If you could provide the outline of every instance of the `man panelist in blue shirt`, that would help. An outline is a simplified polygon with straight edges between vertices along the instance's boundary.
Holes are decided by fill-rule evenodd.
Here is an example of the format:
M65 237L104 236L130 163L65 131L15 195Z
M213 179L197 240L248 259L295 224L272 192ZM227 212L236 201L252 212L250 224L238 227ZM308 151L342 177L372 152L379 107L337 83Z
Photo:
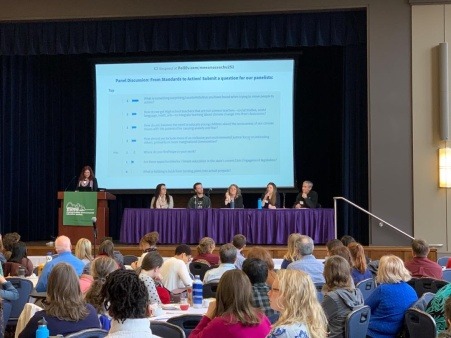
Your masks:
M75 270L79 277L82 273L84 265L82 261L72 254L71 250L72 248L70 239L66 236L59 236L55 241L55 249L58 254L58 256L53 259L45 264L36 286L36 292L46 292L47 290L48 278L53 267L59 263L64 262L70 264Z

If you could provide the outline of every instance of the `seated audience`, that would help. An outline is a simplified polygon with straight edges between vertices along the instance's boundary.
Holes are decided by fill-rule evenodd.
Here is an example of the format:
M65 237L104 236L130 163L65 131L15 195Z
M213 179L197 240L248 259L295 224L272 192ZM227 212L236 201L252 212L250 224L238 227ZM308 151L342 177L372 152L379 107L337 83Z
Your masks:
M225 194L224 207L228 208L232 208L232 201L233 203L233 207L236 208L244 208L243 197L240 188L235 184L231 184Z
M44 310L36 312L19 335L19 338L23 338L34 337L38 326L38 321L44 317L46 319L48 328L51 336L55 336L59 334L65 335L82 330L92 328L100 328L100 324L97 315L96 311L92 305L86 303L81 293L77 276L73 267L69 264L62 262L54 266L48 279L47 298L44 306Z
M331 249L330 254L332 256L339 256L345 259L348 263L350 267L353 266L353 262L352 259L351 254L348 248L344 246L338 246Z
M192 282L187 265L191 260L191 249L187 244L183 244L176 247L175 252L175 256L170 258L166 260L161 268L160 273L161 273L163 286L170 291L178 289L192 286Z
M268 272L268 267L266 263L262 260L257 258L249 258L244 261L242 270L248 277L252 285L253 303L254 307L258 308L269 318L271 318L278 313L270 307L269 299L268 294L270 287L266 283Z
M376 280L379 285L364 303L371 307L371 316L367 336L372 337L396 337L402 328L405 312L418 298L416 292L410 285L406 283L411 277L403 262L400 258L393 255L385 255L380 260Z
M373 275L368 268L364 250L363 246L356 242L353 242L348 245L348 248L351 254L353 264L352 266L351 273L354 283L356 284L361 281L373 277Z
M148 297L148 292L144 284L133 270L116 270L108 275L105 283L102 288L101 293L104 302L107 306L107 310L112 319L110 331L106 337L153 337L150 325L149 317L151 313Z
M31 276L33 272L33 264L27 256L27 251L26 244L21 241L13 244L12 247L11 255L8 261L10 263L8 268L5 267L4 272L5 277L9 275L12 276L17 276L19 268L21 267L25 268L25 276Z
M4 276L0 275L0 282L1 286L0 291L0 297L1 299L13 301L18 299L19 297L19 293L12 284L11 282L4 278Z
M90 241L88 239L84 238L80 238L77 242L76 246L75 247L75 256L84 262L85 265L89 263L93 260L92 251L92 245Z
M442 268L439 264L427 258L430 250L428 244L424 240L420 239L414 239L411 244L412 250L413 259L405 263L405 267L411 272L412 277L430 277L438 279L442 279L443 275Z
M138 259L138 261L132 263L131 266L134 270L135 269L141 266L141 263L143 259L146 255L147 253L157 251L157 245L159 238L159 233L155 231L154 231L144 235L141 239L139 245L143 253L142 254Z
M213 265L218 265L219 263L219 256L214 254L213 253L213 252L215 248L215 243L213 239L209 237L205 237L201 239L197 248L198 255L197 256L193 258L193 262L199 262L204 263L210 266Z
M448 297L445 302L444 310L447 326L448 327L446 331L442 331L438 336L438 338L451 338L451 297Z
M280 195L277 191L277 189L276 185L272 182L271 182L267 185L265 193L262 196L262 206L263 208L272 209L280 208L281 204L280 199Z
M297 233L293 233L289 235L287 244L288 250L286 254L284 255L283 260L281 264L281 269L286 269L289 264L299 259L300 259L299 252L297 248L299 242L301 238L301 234Z
M59 236L55 241L55 249L58 254L58 256L54 258L49 262L44 265L43 269L36 285L36 291L41 292L47 291L47 285L49 276L52 270L57 264L62 262L67 263L73 267L78 277L82 274L85 264L78 258L73 255L71 251L72 246L70 240L67 236Z
M218 283L222 276L226 271L236 269L235 263L237 255L237 250L232 244L228 243L221 246L219 253L220 261L220 265L216 268L211 269L207 271L204 276L203 282L204 284L209 283Z
M252 306L252 288L249 279L244 272L238 269L226 271L220 281L217 289L215 301L210 302L206 315L202 317L201 321L191 333L189 338L221 338L266 337L270 330L270 323L267 317L259 310Z
M266 282L268 285L272 285L276 277L276 273L274 269L274 262L271 255L268 250L264 248L259 246L254 246L248 253L247 258L257 258L262 260L267 264L268 268L268 276Z
M350 272L350 267L348 262L341 256L331 256L326 260L324 270L325 284L323 288L324 296L322 305L328 321L328 338L345 338L344 328L347 315L352 311L364 305L364 300L361 291L354 286Z
M331 239L333 240L329 240L326 244L326 251L327 249L326 256L326 260L327 258L327 257L332 256L331 252L334 248L338 247L342 247L344 246L342 242L338 239Z
M270 304L273 309L280 312L279 319L273 325L268 338L290 338L294 337L317 338L325 338L327 335L327 320L323 310L317 299L317 294L316 289L310 277L304 271L283 269L278 271L277 278L273 284L269 294Z
M343 245L347 247L350 243L355 242L357 241L351 236L349 235L345 235L343 236L342 236L340 240L343 244Z
M122 258L122 263L117 259L117 255L115 255L114 246L113 242L109 240L103 240L99 247L97 257L102 256L106 256L111 258L115 260L117 264L118 268L124 269L125 267L123 264L123 255ZM88 262L90 263L86 264L83 270L83 273L88 274L90 273L91 269L91 263L93 262Z
M100 241L99 251L100 253L100 249L103 243L103 242L108 241L112 243L108 245L112 245L113 257L112 256L122 269L124 266L124 257L120 251L115 250L113 242L111 237L105 237Z
M6 233L3 237L3 243L4 249L3 254L6 260L10 258L13 244L19 242L21 237L17 232L12 232L14 233Z
M92 262L91 267L91 275L93 278L93 283L87 291L85 298L85 300L95 308L99 317L102 329L109 330L110 326L111 319L107 314L101 293L101 290L106 281L107 276L112 272L118 269L117 264L115 260L109 257L103 256L99 256Z
M317 208L318 206L318 196L317 192L312 190L313 184L311 181L304 181L301 188L301 192L297 195L294 207L295 208L299 209L300 208Z
M163 264L163 259L158 252L148 252L142 261L141 267L137 270L139 277L144 283L148 291L148 296L150 304L160 304L162 303L159 296L154 279L161 279L160 270Z
M288 265L287 269L301 270L307 273L312 279L313 283L323 283L325 282L323 274L324 267L323 263L317 260L313 254L314 246L313 239L305 235L301 235L301 239L298 243L298 250L300 259Z
M150 208L163 209L172 209L174 205L173 198L171 195L167 194L166 184L161 183L156 186L156 187L154 195L151 200Z
M236 234L233 238L232 243L237 249L237 258L235 264L238 269L242 269L242 265L245 259L245 258L242 254L242 252L246 246L246 238L244 235L240 234Z
M434 319L436 323L437 332L439 333L446 329L445 310L445 303L448 298L451 297L451 283L438 290L431 301L429 303L426 308L426 312L430 314Z

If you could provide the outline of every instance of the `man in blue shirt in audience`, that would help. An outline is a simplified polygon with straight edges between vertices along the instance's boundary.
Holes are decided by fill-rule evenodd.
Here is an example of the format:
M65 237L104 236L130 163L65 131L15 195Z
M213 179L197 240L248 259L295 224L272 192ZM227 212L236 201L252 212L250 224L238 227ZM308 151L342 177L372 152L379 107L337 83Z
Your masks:
M310 275L314 283L319 284L324 284L325 280L323 275L324 265L321 261L317 260L313 254L314 247L314 243L312 238L305 235L301 235L298 244L298 250L300 259L289 264L287 269L295 269L303 271Z

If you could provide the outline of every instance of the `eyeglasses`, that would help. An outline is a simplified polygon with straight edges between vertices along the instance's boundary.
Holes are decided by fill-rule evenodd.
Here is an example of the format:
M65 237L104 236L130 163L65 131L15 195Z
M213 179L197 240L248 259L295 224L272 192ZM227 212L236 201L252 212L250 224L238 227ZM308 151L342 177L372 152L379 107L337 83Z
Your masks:
M275 288L271 288L271 291L279 292L280 290L281 289Z

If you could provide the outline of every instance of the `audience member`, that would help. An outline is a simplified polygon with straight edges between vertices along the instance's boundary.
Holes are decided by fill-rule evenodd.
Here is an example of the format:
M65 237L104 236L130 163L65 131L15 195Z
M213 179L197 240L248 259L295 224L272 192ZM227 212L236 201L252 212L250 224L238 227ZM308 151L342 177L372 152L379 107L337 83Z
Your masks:
M160 304L162 303L159 296L157 291L156 286L154 279L161 279L160 270L163 264L163 259L158 252L148 252L145 256L140 267L137 272L140 278L144 283L148 291L148 296L150 304Z
M410 285L406 283L411 277L403 262L400 258L393 255L387 255L380 258L376 281L380 284L373 292L365 302L371 309L371 316L367 335L370 337L395 337L400 331L402 327L405 312L418 298L416 292Z
M215 301L210 302L206 315L201 320L194 330L190 333L190 338L208 338L212 337L219 338L255 338L266 337L270 330L270 323L267 317L259 310L252 306L252 287L248 277L239 269L226 271L220 281L217 289Z
M288 249L286 254L284 255L283 260L281 264L281 269L286 269L289 264L301 258L299 254L298 247L298 243L301 239L301 234L299 233L291 233L288 238L287 245Z
M92 305L86 303L81 293L77 276L73 267L69 264L61 262L53 266L48 281L47 296L43 311L36 312L19 335L19 338L23 338L34 337L38 326L38 321L44 317L47 322L47 327L51 336L55 336L59 334L65 335L82 330L92 328L100 328L100 324L97 315L96 311Z
M4 276L0 275L0 286L1 284L0 293L0 299L13 301L18 299L19 297L19 293L12 284L11 282L4 278Z
M306 272L312 279L313 283L323 283L325 282L323 274L324 267L323 263L317 260L313 254L314 246L313 239L305 235L301 235L301 239L298 243L298 250L300 259L296 261L289 264L287 269L301 270Z
M313 184L311 181L304 181L301 188L301 192L297 195L294 207L295 208L299 209L300 208L317 208L318 204L318 196L317 192L312 190Z
M343 245L347 247L350 243L355 242L357 241L351 236L349 235L345 235L343 236L342 236L340 240L343 244Z
M4 275L6 276L10 275L11 276L18 276L18 271L20 267L25 268L25 276L31 276L33 272L33 264L27 256L27 251L26 244L21 241L13 244L12 248L11 255L8 261L10 263L8 268L6 269L7 263L4 269Z
M351 254L353 264L352 265L351 273L354 283L356 284L361 281L369 278L373 278L373 274L371 272L368 268L364 250L363 246L356 242L353 242L348 245L348 248Z
M277 188L275 184L271 182L267 185L265 193L262 196L262 204L263 208L273 209L280 208L281 205L280 200L280 196L278 192L277 193Z
M55 241L55 249L58 254L58 256L54 258L49 262L44 265L43 269L36 285L36 291L41 292L47 291L47 285L49 276L52 270L57 264L62 262L67 263L73 267L77 275L78 276L82 274L85 264L78 258L73 255L71 251L71 244L70 239L66 236L59 236Z
M338 239L331 239L333 240L329 240L326 244L327 253L326 251L326 257L332 256L331 251L333 249L336 247L340 247L344 246L342 242Z
M274 318L272 317L278 313L270 307L269 299L268 294L270 287L266 284L266 280L268 275L268 267L266 263L262 260L257 258L249 258L244 261L242 270L248 277L252 285L253 303L254 307L258 308L269 318Z
M320 338L325 338L327 335L327 320L323 310L317 299L316 289L307 273L297 270L291 270L286 269L277 271L277 278L273 284L269 292L270 304L273 309L280 312L280 317L273 326L268 338L289 338L293 337Z
M445 303L448 298L451 297L451 283L439 289L427 306L425 311L430 314L434 319L436 323L437 332L439 333L446 329L445 308Z
M364 305L364 301L363 296L360 290L355 288L350 272L350 268L349 264L343 257L334 255L330 257L326 260L324 270L325 284L322 291L325 293L322 305L328 321L328 338L345 338L344 330L346 318L349 313L355 309Z
M333 256L339 256L343 258L348 262L350 268L350 270L353 265L353 263L350 251L348 248L342 245L343 246L337 246L332 249L331 248L330 255Z
M144 235L141 239L139 245L143 253L142 254L138 259L138 261L132 263L131 266L134 270L135 269L141 266L141 263L143 259L146 255L147 253L157 251L157 245L159 238L159 233L155 231L154 231Z
M150 315L150 306L148 298L148 292L143 282L133 270L116 270L108 275L105 283L102 288L101 293L109 315L113 318L109 333L106 337L112 338L115 337L140 337L154 337L151 330L149 317Z
M438 279L442 279L443 275L442 268L439 264L427 258L430 250L428 245L425 240L419 239L414 239L411 245L412 249L413 259L405 263L405 267L411 272L412 277L430 277Z
M124 257L120 251L116 250L115 250L113 242L111 237L105 237L101 240L99 248L99 253L100 255L100 250L103 243L103 242L108 241L110 241L112 244L113 257L119 265L119 266L123 268L124 266Z
M237 255L237 250L232 244L228 243L221 246L219 251L220 265L216 268L211 269L207 271L204 276L203 282L204 284L209 283L218 283L223 274L227 271L231 270L236 269L235 263Z
M154 195L151 200L150 208L163 209L172 209L174 205L173 198L171 195L167 194L166 184L161 183L156 186L156 187Z
M12 232L14 233L6 233L3 237L3 243L4 249L3 253L5 258L5 261L10 258L13 244L19 242L21 237L17 232ZM2 263L4 263L3 260ZM1 256L0 259L1 261Z
M219 263L219 256L214 254L213 253L213 252L215 248L215 243L213 239L209 237L205 237L201 239L197 248L198 255L197 256L193 258L193 262L199 262L204 263L210 266L213 265L218 265Z
M238 269L242 269L242 265L245 259L245 258L242 254L243 249L246 247L246 238L244 235L240 234L236 234L233 238L232 243L237 249L237 258L235 264Z
M271 255L268 250L264 248L259 246L256 246L251 248L248 253L247 258L257 258L262 260L267 264L268 268L268 276L266 282L268 285L272 285L274 281L276 278L276 273L274 269L274 263Z
M188 208L193 209L201 209L210 208L211 206L211 201L209 197L205 195L204 195L202 183L198 182L193 185L193 189L195 193L195 195L191 197L188 203Z
M192 286L192 282L187 265L191 260L191 248L187 245L183 244L176 247L175 256L170 258L165 261L160 271L161 272L162 280L164 287L171 291L178 289Z
M438 338L451 338L451 297L448 297L445 302L444 310L447 326L448 327L446 331L442 331L438 336Z
M92 251L92 246L91 241L85 238L80 238L77 242L76 246L75 247L75 256L84 262L85 265L89 263L93 260Z

